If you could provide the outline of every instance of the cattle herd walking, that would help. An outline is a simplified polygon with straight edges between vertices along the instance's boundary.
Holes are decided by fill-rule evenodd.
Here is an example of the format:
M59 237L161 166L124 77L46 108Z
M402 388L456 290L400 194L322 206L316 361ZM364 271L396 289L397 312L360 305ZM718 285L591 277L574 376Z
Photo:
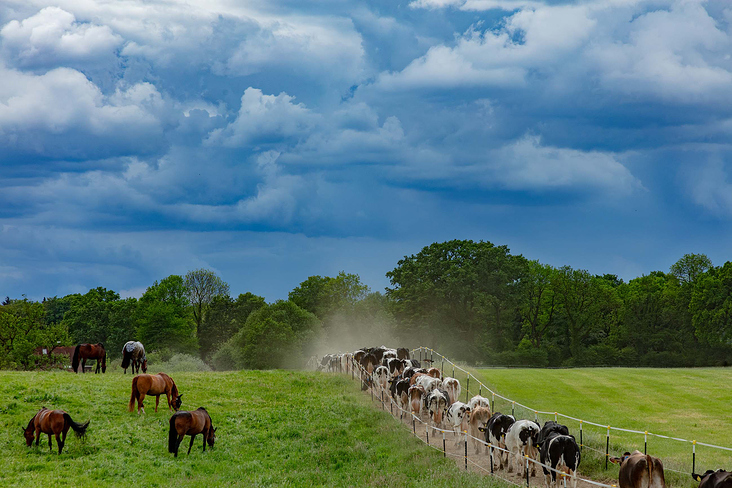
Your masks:
M407 348L393 348L381 347L365 347L351 353L329 354L310 363L319 371L338 372L358 371L363 390L387 391L398 407L421 421L426 416L431 428L454 433L456 446L470 438L475 454L490 453L491 472L497 469L516 473L522 477L536 476L536 465L541 466L546 487L557 487L558 476L571 478L572 488L576 488L578 480L577 472L581 459L581 449L567 426L554 421L548 421L542 426L530 419L517 419L513 416L491 411L491 402L478 394L465 403L459 401L462 386L456 378L444 377L439 368L425 367L415 359L411 359ZM635 451L631 453L627 452L621 457L614 457L609 460L619 465L619 488L666 488L663 465L658 458ZM711 470L702 475L692 474L693 478L700 482L699 488L732 488L732 473L720 469L716 471ZM423 360L428 367L431 360Z
M203 434L203 451L214 446L216 429L213 425L210 415L203 406L194 411L181 411L182 397L173 379L165 373L159 373L155 375L141 374L133 377L130 400L127 409L132 413L136 401L138 406L138 414L145 413L143 402L146 395L156 397L155 412L157 412L160 395L166 395L169 410L176 411L169 420L168 443L168 450L177 457L179 446L185 436L192 436L188 451L189 455L197 434ZM55 436L60 456L65 444L67 433L71 428L80 439L85 436L90 420L82 424L74 421L68 413L62 410L52 410L42 407L30 420L27 427L22 429L28 447L32 446L34 438L37 447L40 442L40 434L47 434L49 439L49 448L52 452L52 437ZM80 344L74 349L73 370L77 373L80 360L83 374L85 359L97 359L96 373L106 372L106 352L102 343L97 344ZM121 366L125 371L131 365L133 372L141 367L143 371L147 371L147 361L142 343L130 341L123 346L123 360Z

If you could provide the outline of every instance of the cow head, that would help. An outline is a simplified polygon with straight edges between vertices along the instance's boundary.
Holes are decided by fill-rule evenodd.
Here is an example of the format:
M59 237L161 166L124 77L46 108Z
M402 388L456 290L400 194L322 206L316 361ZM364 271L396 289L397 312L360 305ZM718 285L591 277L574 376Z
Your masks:
M609 459L612 463L620 465L629 457L630 457L630 452L626 452L620 457L610 457Z

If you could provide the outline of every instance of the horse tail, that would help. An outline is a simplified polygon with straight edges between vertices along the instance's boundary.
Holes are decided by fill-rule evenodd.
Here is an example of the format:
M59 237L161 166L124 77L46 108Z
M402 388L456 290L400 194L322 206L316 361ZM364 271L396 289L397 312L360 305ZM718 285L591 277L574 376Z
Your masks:
M123 348L123 357L122 361L121 366L123 369L127 369L129 366L131 357L131 353L128 352L126 348Z
M178 433L175 426L175 422L177 413L172 415L169 422L170 422L168 446L169 453L175 453L177 450L177 443Z
M135 400L137 399L139 405L139 391L137 385L139 376L135 376L132 381L132 385L131 396L130 401L128 407L128 412L132 412L134 409Z
M78 437L84 437L86 433L86 429L88 428L90 421L82 424L74 422L68 413L65 412L63 415L65 421L74 431Z
M72 363L72 367L75 373L78 373L79 359L79 352L80 348L80 344L75 347L73 354Z

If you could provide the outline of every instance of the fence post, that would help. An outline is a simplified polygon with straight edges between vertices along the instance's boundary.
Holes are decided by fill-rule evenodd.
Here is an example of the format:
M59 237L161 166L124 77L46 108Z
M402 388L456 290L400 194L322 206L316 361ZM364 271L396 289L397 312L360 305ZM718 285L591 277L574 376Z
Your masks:
M517 402L513 401L512 404L512 416L516 417L515 416L515 403Z
M429 440L429 425L427 424L425 424L426 440L427 444L430 445Z
M479 396L482 396L482 385L483 384L479 383Z
M531 486L530 485L529 463L528 457L529 456L525 456L525 463L526 479L527 487Z
M441 374L444 379L444 356L442 356L442 359Z
M538 425L539 422L538 421L538 411L535 411L535 421Z
M468 402L469 388L469 383L470 375L468 374L466 382L466 403Z
M442 434L443 440L443 457L446 457L446 444L445 433L443 430Z
M455 375L455 366L453 363L452 367L453 365L452 372L452 376L454 379Z
M556 412L554 413L555 417L555 422L559 421L558 420L558 413Z
M494 413L495 413L495 394L493 391L492 396L492 403L491 412Z
M644 454L647 454L647 439L648 431L645 431L644 436ZM692 471L693 473L693 470Z
M692 473L696 472L695 471L695 454L696 440L693 440L692 443L693 448L692 461Z
M413 432L416 437L416 428L414 414L412 414Z
M433 361L434 363L433 358L434 351L431 349L430 348L431 354L430 359L432 365Z
M580 451L582 451L583 445L583 422L584 421L580 420Z
M607 429L606 446L605 467L606 471L608 466L609 452L609 448L610 426L608 426Z
M488 446L489 452L490 464L491 474L494 474L494 466L493 451L493 447L489 442Z
M468 445L467 438L467 431L465 431L464 441L465 445L464 454L465 452L465 468L467 471L468 467L468 450L467 443Z

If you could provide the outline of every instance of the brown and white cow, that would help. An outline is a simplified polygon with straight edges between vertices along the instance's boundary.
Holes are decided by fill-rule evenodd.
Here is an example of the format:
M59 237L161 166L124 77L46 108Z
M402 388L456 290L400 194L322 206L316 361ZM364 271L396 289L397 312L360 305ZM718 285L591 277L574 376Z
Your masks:
M442 379L442 375L439 369L437 368L429 368L427 374L435 378Z
M472 439L476 454L480 454L482 447L484 444L478 440L484 437L480 430L481 427L485 428L491 417L491 412L489 408L479 406L475 407L472 407L470 417L468 424L468 432Z
M420 416L423 403L424 388L418 385L414 385L409 387L408 392L409 400L411 411L414 415Z
M611 457L610 461L616 464L620 464L619 479L619 484L620 488L665 488L665 482L663 466L662 462L657 458L642 453L637 450L632 453L626 452L621 458Z
M457 379L450 377L445 377L442 383L442 388L448 392L450 396L451 403L455 403L458 399L460 395L461 391L461 387L459 382Z

